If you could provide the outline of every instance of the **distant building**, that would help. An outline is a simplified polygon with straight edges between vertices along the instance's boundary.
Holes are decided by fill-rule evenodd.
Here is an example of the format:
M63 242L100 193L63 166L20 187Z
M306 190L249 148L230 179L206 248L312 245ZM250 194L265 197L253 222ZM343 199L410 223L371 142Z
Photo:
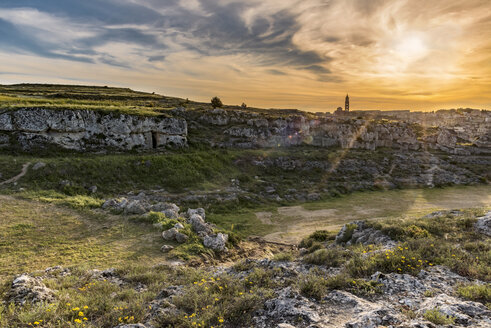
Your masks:
M343 110L342 107L338 107L336 111L335 110L334 114L339 115L343 114Z
M349 96L347 93L345 100L345 107L344 112L342 107L338 107L334 114L341 115L350 113L349 112Z

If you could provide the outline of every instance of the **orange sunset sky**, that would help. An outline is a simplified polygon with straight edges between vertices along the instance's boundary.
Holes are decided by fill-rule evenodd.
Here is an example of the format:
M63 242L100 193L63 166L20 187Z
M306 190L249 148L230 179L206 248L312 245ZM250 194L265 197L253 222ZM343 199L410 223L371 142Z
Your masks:
M122 86L205 102L217 94L227 104L247 104L254 107L296 108L315 111L332 111L343 104L346 93L350 94L352 109L396 109L429 110L460 107L491 108L491 0L456 1L452 0L230 0L64 0L1 0L0 5L0 84L31 82Z

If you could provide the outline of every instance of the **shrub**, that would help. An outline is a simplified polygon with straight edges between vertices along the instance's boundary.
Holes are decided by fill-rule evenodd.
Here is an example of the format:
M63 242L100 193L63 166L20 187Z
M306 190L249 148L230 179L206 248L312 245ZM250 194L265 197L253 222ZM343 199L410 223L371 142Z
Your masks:
M213 107L214 108L219 108L223 107L223 104L220 98L216 97L213 97L211 100L211 104Z
M430 236L429 232L425 229L415 225L410 225L404 229L404 233L408 236L412 238L418 239L421 238L426 238Z
M293 254L289 252L281 252L283 253L278 253L273 256L273 260L276 261L283 261L281 262L292 261L293 259Z
M327 292L327 287L326 282L324 278L320 276L312 274L308 274L298 281L298 287L301 294L307 297L317 299L315 300L320 300L324 297Z
M447 325L454 324L456 318L443 314L438 308L434 308L436 309L429 310L424 313L423 317L427 320L437 325Z
M325 230L318 230L320 231L316 231L307 237L302 240L299 245L299 247L304 248L309 248L316 242L324 242L330 240L334 240L335 236L333 233Z
M317 250L314 252L305 256L303 261L310 264L325 265L331 267L335 267L339 266L344 263L349 255L347 251L341 248L337 247L336 248L322 249Z
M472 285L464 285L457 288L457 292L459 296L466 299L483 303L484 304L491 305L491 284L476 284Z

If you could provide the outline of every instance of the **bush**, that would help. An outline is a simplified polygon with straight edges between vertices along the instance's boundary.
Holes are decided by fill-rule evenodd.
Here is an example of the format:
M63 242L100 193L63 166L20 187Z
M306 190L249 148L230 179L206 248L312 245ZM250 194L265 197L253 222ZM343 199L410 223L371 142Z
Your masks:
M216 97L213 97L211 100L211 104L213 107L214 108L219 108L223 107L223 104L220 98Z
M429 310L424 313L423 317L427 320L437 325L447 325L454 324L456 318L443 314L438 308L434 308L436 309Z
M472 285L464 285L457 288L457 292L459 296L465 299L480 302L487 305L491 305L491 284L476 284Z
M301 294L307 297L317 299L315 300L320 300L324 297L327 292L327 287L326 282L324 278L317 275L311 274L306 276L299 280L298 285Z
M422 238L426 238L430 236L429 232L425 229L415 225L411 225L404 229L405 234L410 237L413 238L417 239Z
M334 248L325 249L325 248L317 250L314 252L305 256L303 261L310 264L325 265L331 267L337 267L344 263L350 254L345 250L341 248L338 247Z
M335 236L333 233L325 230L318 230L320 231L316 231L307 237L302 240L299 245L299 247L304 248L309 248L316 242L324 242L330 240L334 240Z
M288 261L292 261L293 259L293 254L289 252L281 252L283 253L278 253L273 256L273 260L276 261L284 262Z

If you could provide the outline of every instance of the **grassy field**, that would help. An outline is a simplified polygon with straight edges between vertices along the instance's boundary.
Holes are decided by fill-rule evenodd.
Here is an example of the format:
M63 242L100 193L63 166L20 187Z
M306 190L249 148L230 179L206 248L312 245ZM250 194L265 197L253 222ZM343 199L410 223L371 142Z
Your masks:
M134 223L123 218L83 211L76 211L67 207L38 201L17 199L7 196L0 196L0 255L0 281L3 282L12 275L57 265L74 266L85 266L95 268L105 268L115 266L122 266L129 261L139 263L155 264L166 261L160 251L161 239L159 232L151 226Z

